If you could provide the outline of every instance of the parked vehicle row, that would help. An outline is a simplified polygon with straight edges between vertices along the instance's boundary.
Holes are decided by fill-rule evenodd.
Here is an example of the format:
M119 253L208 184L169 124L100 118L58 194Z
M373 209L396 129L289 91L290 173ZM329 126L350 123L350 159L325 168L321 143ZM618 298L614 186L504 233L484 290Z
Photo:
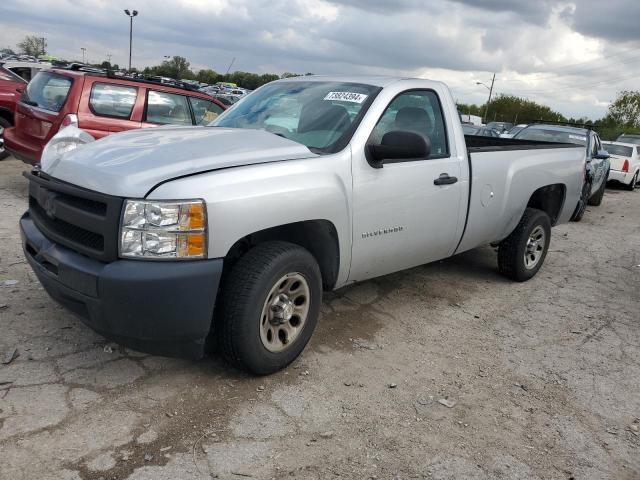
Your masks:
M39 161L44 147L61 128L72 125L77 126L97 139L116 132L162 125L180 125L187 126L208 124L227 108L223 103L203 93L141 78L132 78L110 75L94 69L85 69L81 67L76 69L53 68L39 72L27 86L18 88L20 96L16 95L11 99L14 103L13 120L5 120L11 124L4 129L4 148L27 163L35 164Z
M306 77L268 83L216 118L210 126L172 127L133 130L97 140L72 125L59 132L48 144L40 165L29 174L29 210L20 221L25 257L49 294L103 335L132 348L158 354L199 357L215 342L230 362L255 374L269 374L287 366L303 351L318 321L322 292L447 257L486 244L496 244L498 271L516 282L534 277L543 264L550 245L551 227L571 220L584 195L587 155L595 138L591 133L564 132L586 137L577 144L562 137L542 141L465 135L451 93L443 83L419 79L376 77ZM90 101L103 78L75 73L72 82L94 83L77 95ZM28 92L24 100L59 102L54 94ZM148 100L151 93L138 91L131 110ZM155 90L157 86L135 85L138 90Z

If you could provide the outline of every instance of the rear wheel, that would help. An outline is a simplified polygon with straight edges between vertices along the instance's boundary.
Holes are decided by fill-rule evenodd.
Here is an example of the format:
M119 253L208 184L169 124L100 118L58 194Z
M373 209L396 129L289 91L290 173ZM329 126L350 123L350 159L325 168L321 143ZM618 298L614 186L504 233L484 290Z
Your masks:
M630 184L626 185L625 186L626 189L630 191L633 191L636 187L638 179L638 172L636 172Z
M549 216L543 211L531 208L527 208L518 225L512 233L500 243L498 250L498 266L500 273L516 281L525 281L533 277L541 267L544 262L550 244L551 228L551 222Z
M221 316L217 321L219 338L224 356L232 364L251 373L261 375L273 373L285 367L297 358L306 346L317 324L322 294L322 281L319 267L313 256L305 249L297 245L285 242L269 242L257 246L244 255L233 267L223 285Z
M9 153L4 147L3 139L4 135L4 129L12 126L10 122L4 118L0 117L0 160L2 160L8 157Z

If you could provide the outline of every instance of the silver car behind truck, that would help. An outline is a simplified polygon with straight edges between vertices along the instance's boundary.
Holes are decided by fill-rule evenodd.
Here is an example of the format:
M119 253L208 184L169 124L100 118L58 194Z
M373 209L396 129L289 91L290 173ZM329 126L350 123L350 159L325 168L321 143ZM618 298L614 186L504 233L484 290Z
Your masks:
M72 128L61 131L45 150L40 168L29 174L29 210L20 221L26 258L51 296L76 313L96 331L127 346L153 353L200 357L208 343L216 343L231 363L256 374L267 374L285 367L301 353L316 327L323 291L441 259L489 243L498 245L498 270L516 281L528 280L541 268L549 247L551 226L569 221L580 197L585 166L584 148L573 145L481 137L464 137L453 98L444 83L418 79L379 77L303 77L269 83L245 98L208 127L169 127L132 131L91 142Z

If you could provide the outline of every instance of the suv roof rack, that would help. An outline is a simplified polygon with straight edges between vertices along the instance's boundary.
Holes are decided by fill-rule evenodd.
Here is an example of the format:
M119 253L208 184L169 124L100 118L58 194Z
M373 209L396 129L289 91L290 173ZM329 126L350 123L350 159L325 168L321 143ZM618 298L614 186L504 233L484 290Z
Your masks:
M146 74L116 74L113 70L102 68L89 66L81 63L60 63L53 66L59 69L84 72L97 76L102 76L113 79L118 79L156 85L160 85L192 91L198 91L198 87L189 83L174 79L170 79L170 81L163 81Z
M580 123L568 122L549 120L544 120L540 119L538 120L534 120L528 123L533 124L546 124L564 126L568 126L578 128L583 128L589 130L594 130L598 127L595 125L584 124Z

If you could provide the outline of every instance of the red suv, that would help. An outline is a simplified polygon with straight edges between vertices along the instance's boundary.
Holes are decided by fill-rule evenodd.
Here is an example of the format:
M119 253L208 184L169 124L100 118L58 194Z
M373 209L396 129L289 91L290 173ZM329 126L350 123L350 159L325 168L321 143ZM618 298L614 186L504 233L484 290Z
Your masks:
M64 126L75 125L98 139L115 132L166 124L179 125L206 125L224 110L225 106L207 94L139 78L117 77L103 73L70 69L52 69L39 72L28 85L17 105L15 116L15 126L4 131L5 148L16 157L27 163L34 164L40 160L42 151L47 142Z
M14 124L14 112L19 99L27 84L27 82L17 75L0 65L0 160L5 158L10 154L4 149L3 138L4 130L10 127Z

